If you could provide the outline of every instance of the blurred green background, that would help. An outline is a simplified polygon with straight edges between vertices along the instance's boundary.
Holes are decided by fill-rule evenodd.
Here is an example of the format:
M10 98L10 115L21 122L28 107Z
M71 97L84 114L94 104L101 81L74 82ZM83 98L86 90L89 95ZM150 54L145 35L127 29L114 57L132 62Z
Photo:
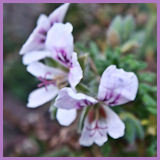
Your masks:
M90 71L87 63L83 64L86 68L84 72L85 77L83 81L88 87L92 89L94 94L98 86L95 80L95 74L101 75L106 67L114 63L125 70L135 72L139 80L139 89L137 97L135 101L126 105L120 106L113 108L120 116L126 125L126 129L125 136L119 139L115 140L111 138L101 147L94 145L88 148L80 146L78 142L79 136L77 132L77 121L69 127L61 127L56 120L51 120L48 110L49 103L37 109L27 109L26 106L28 95L37 85L37 80L25 71L25 67L21 61L21 57L18 53L21 47L35 26L38 16L42 13L48 14L61 4L4 4L4 156L39 156L46 157L53 156L72 156L76 157L95 156L115 156L119 157L128 156L156 156L157 148L157 124L156 120L157 110L157 89L156 78L157 66L156 62L157 52L157 46L156 19L157 10L155 4L71 4L64 22L70 21L74 27L73 33L75 41L75 50L79 53L81 60L88 56L92 58L95 68L94 72Z

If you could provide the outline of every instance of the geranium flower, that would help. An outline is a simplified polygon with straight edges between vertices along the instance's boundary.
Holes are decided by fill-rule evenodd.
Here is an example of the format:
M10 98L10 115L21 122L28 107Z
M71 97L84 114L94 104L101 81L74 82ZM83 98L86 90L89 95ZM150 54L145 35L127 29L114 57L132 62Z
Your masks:
M45 48L42 50L36 50L28 53L23 56L23 63L27 65L32 63L33 62L38 61L47 57L52 58L57 61L59 62L66 67L70 67L72 65L70 60L71 60L74 48L74 45L72 32L73 28L71 24L69 23L64 24L60 23L55 23L48 32L46 38L45 44Z
M39 106L53 99L57 94L60 88L61 88L68 85L68 82L73 89L74 89L77 84L78 84L82 77L82 70L78 62L77 57L77 55L74 51L70 60L69 58L69 60L72 65L70 66L68 66L68 72L60 70L60 69L47 66L40 62L34 62L27 66L27 71L36 77L38 77L36 78L42 82L38 85L39 88L33 91L29 96L27 107L34 108Z
M44 14L40 15L40 16L37 21L37 25L36 27L31 34L25 43L22 47L20 51L20 54L23 55L29 53L33 51L41 50L44 49L45 46L46 36L50 28L56 23L62 23L69 6L69 3L67 3L62 5L51 13L48 17L45 15Z
M77 55L78 54L73 51L74 44L73 46L73 38L72 33L71 33L73 28L71 24L70 23L64 24L59 23L55 23L53 27L48 31L46 39L46 46L47 50L37 51L31 52L25 55L24 56L24 61L28 63L29 64L27 68L28 72L37 77L42 83L38 86L40 87L45 86L42 88L38 89L30 94L29 99L28 107L36 107L45 103L49 101L54 98L57 94L59 89L63 87L61 86L66 86L69 81L70 86L74 89L75 87L80 81L82 77L82 70L79 63L77 59ZM49 57L55 60L65 67L68 71L69 72L65 72L57 68L50 67L45 65L40 62L37 62L37 61L47 57ZM44 97L42 99L38 98L40 97Z
M120 119L108 106L114 106L124 104L135 99L138 88L138 80L135 74L131 72L127 72L122 69L117 69L115 65L110 65L103 73L100 82L97 99L81 93L77 93L70 88L64 88L60 90L57 98L56 98L54 106L58 108L74 111L75 115L65 117L61 114L57 114L57 118L60 123L64 125L69 125L64 122L70 118L70 124L75 119L76 111L77 109L81 109L90 105L90 109L86 117L80 140L80 144L86 146L91 146L94 142L98 145L103 145L107 140L107 134L114 138L118 138L124 135L124 131L125 127L123 122Z

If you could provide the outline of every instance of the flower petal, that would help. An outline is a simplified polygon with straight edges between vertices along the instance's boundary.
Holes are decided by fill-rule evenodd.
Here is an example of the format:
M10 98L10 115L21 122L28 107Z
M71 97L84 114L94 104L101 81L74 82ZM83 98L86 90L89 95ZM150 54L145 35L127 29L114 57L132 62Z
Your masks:
M28 52L28 53L24 55L22 60L24 65L27 65L33 62L38 61L47 57L50 57L50 52L44 50L42 51L34 51Z
M70 67L72 58L73 48L73 38L72 33L71 33L73 28L71 24L69 23L64 24L60 23L55 23L51 29L49 31L47 35L46 43L46 47L51 53L52 58L56 60L66 67Z
M84 94L80 93L76 93L70 88L66 88L68 87L64 88L60 90L57 98L56 98L54 106L58 108L70 109L77 108L75 109L80 109L87 106L92 105L96 103L98 103L96 102L98 101L93 98Z
M48 66L43 64L44 63L38 62L33 62L35 63L31 63L28 67L27 65L27 71L33 75L33 76L38 77L42 77L46 79L52 79L56 76L63 75L67 74L62 71L58 69L51 67Z
M40 15L39 19L38 19L36 28L33 31L27 40L22 47L20 51L21 56L22 55L28 52L32 52L31 51L43 49L44 47L46 36L46 34L50 26L49 21L46 15Z
M68 76L68 80L72 88L76 88L74 87L79 83L83 76L83 73L80 65L77 59L77 53L73 52L72 57L72 66L70 67L70 71Z
M81 136L79 140L80 145L88 147L92 145L94 142L94 141L93 137L90 136L90 132L85 129L82 131L82 132Z
M107 130L106 123L105 119L101 120L101 119L97 121L97 120L92 121L94 122L89 123L88 118L88 116L85 120L84 125L84 127L82 131L82 134L79 141L80 143L80 145L84 146L88 146L92 145L95 142L98 146L102 146L108 139L107 134Z
M124 135L125 127L124 123L123 122L116 113L112 111L109 107L106 106L105 109L107 116L106 120L107 120L108 131L107 131L110 136L115 139L122 137Z
M62 109L58 108L60 109L57 109L56 117L59 123L64 126L68 126L76 119L77 113L76 109L69 109L71 110Z
M105 102L108 106L111 106L120 105L134 100L136 96L138 88L138 80L136 76L133 72L126 72L122 69L117 69L116 66L112 65L105 70L101 78L98 94L98 99Z
M28 99L28 104L26 105L30 108L35 108L42 105L47 102L51 100L56 96L58 92L58 88L57 87L52 85L48 85L47 88L43 87L35 90L31 92Z
M50 24L53 25L55 23L59 22L63 22L63 20L65 16L67 11L70 4L69 3L65 3L67 4L64 4L59 7L50 14L48 18L49 18Z

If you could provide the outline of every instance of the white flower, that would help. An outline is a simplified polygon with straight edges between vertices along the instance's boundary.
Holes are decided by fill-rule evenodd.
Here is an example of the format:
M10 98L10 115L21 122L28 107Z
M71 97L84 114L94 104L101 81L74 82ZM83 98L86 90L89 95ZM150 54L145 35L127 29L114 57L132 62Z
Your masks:
M125 126L124 124L118 116L117 114L112 111L109 107L105 106L106 107L100 106L98 112L98 118L92 114L97 114L97 112L94 113L94 110L88 113L88 115L85 120L84 125L82 132L82 134L79 141L81 145L85 146L89 146L95 143L100 146L102 146L108 139L107 134L109 134L112 138L116 139L122 137L124 134Z
M77 84L78 84L82 77L82 70L77 60L77 54L74 52L71 59L72 67L70 68L68 73L57 68L55 68L47 66L40 62L34 62L27 66L27 71L41 81L41 83L37 86L40 88L35 90L29 95L27 107L34 108L39 106L53 99L57 94L61 86L65 86L69 83L72 87L74 89Z
M77 53L76 53L72 50L74 49L72 31L73 28L71 24L69 23L63 24L59 23L55 23L51 29L49 31L47 35L46 42L46 50L38 51L34 51L27 54L23 56L23 62L26 64L31 64L37 61L45 58L48 57L52 58L63 65L64 67L68 68L69 71L68 76L68 80L72 88L76 88L75 87L80 81L82 77L82 70L78 61L77 57Z
M22 47L20 51L20 53L21 55L26 54L30 52L44 49L45 45L45 42L47 33L52 26L56 23L62 23L69 6L69 3L67 3L62 5L51 13L48 17L45 15L44 14L40 15L40 16L37 21L37 25L36 27L31 34L25 43Z
M84 107L91 106L96 106L96 115L92 121L85 120L84 126L80 140L80 144L86 146L90 146L94 142L99 145L103 145L104 142L107 141L107 133L114 138L118 138L124 135L124 128L125 128L123 123L115 113L110 109L106 106L114 106L124 104L135 99L137 93L138 87L138 80L135 74L131 72L126 72L121 69L117 69L115 65L110 65L104 72L101 78L99 88L97 99L91 97L81 93L77 93L70 88L64 88L60 90L58 96L55 101L55 107L67 110L75 110L80 109ZM61 115L63 120L61 123L61 118L59 118L60 123L64 125L65 119L70 119L70 123L75 119L71 116L67 116Z

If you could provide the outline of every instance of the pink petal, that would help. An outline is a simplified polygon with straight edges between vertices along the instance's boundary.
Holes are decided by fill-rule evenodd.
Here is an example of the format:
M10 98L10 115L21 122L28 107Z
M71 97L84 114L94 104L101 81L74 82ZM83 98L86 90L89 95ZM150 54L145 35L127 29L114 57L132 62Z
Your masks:
M28 99L28 104L26 105L30 108L35 108L44 104L48 102L54 98L57 94L58 92L58 88L56 86L50 85L48 86L47 87L47 91L45 87L40 88L35 90L31 92Z
M122 69L117 69L116 66L112 65L111 65L103 72L100 83L98 94L98 99L105 102L108 106L111 106L120 105L134 100L136 96L138 88L138 80L136 76L133 72L127 72Z
M21 56L22 55L28 52L32 52L31 51L43 49L45 44L46 34L50 26L47 16L43 15L40 15L39 19L38 19L36 28L33 31L27 40L22 47L20 51Z
M52 58L56 60L66 67L70 67L71 65L72 56L73 50L73 38L72 33L71 33L73 28L71 24L69 23L64 24L60 23L55 23L52 28L51 28L47 34L46 43L46 47L51 53Z
M58 108L68 109L72 109L77 108L75 109L80 109L84 107L92 105L96 103L98 103L96 102L98 101L93 98L84 94L80 93L76 93L70 88L66 88L68 87L64 88L60 90L58 95L55 101L55 102L54 106Z
M24 65L28 65L32 63L43 59L47 57L50 57L50 52L49 52L45 50L41 50L37 51L33 51L29 52L23 56L22 60Z
M125 126L123 122L116 113L112 111L109 107L105 106L107 107L104 107L106 111L107 119L106 117L108 129L107 132L112 138L116 139L121 137L124 136L125 130Z
M62 71L58 69L51 67L48 66L43 64L44 63L38 62L34 62L27 66L27 71L33 75L33 76L38 77L42 77L46 79L51 79L51 81L54 77L62 75L63 75L67 74Z
M49 18L50 24L53 25L54 23L63 22L63 20L65 16L67 11L70 4L68 3L62 5L56 9L50 14L48 18Z
M74 87L79 83L83 76L83 73L80 65L77 58L77 53L73 52L72 57L72 67L71 65L68 77L68 80L72 88L76 88Z
M80 145L85 146L90 146L94 143L95 143L99 146L101 146L108 140L107 133L107 124L105 119L94 120L94 121L90 123L88 120L88 116L85 120L84 125L81 136L79 141L80 143Z
M59 108L57 110L56 117L59 123L64 126L68 126L72 124L75 119L76 119L77 113L76 109L72 109L68 110Z

